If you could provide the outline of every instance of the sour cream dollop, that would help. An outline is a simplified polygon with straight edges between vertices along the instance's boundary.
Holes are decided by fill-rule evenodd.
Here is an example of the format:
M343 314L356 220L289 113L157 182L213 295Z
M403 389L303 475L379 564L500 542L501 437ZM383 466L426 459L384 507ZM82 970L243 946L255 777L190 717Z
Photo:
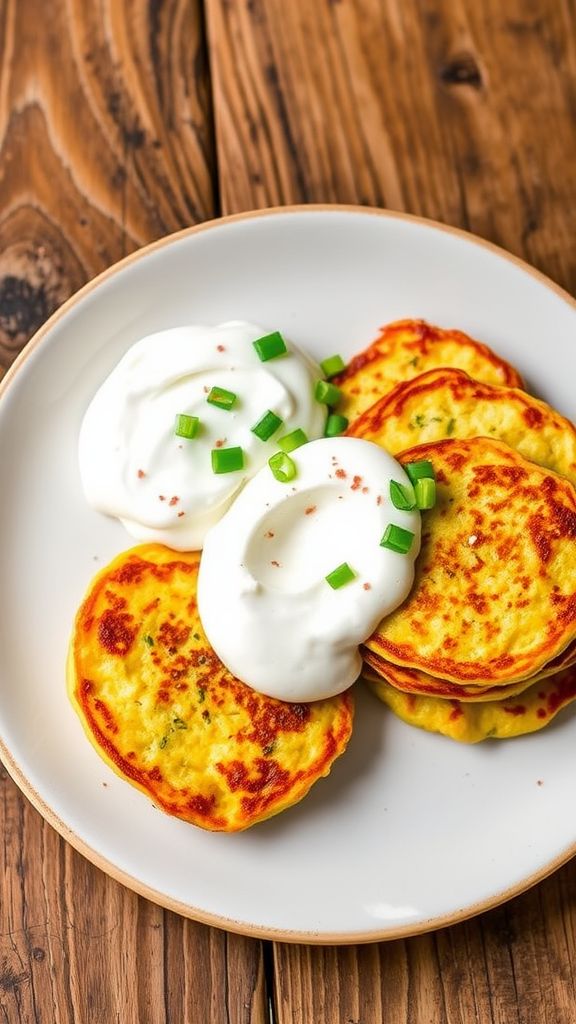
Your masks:
M87 501L97 510L120 519L129 533L138 540L160 542L180 551L201 548L207 530L219 520L247 480L261 468L277 448L274 438L299 427L311 438L322 436L327 409L314 400L314 383L323 375L316 363L287 341L287 354L261 362L251 342L269 333L265 328L235 320L216 326L181 326L144 337L129 349L95 395L83 419L79 442L80 473ZM214 474L211 461L211 449L240 446L244 452L244 470ZM250 430L268 409L283 419L283 424L270 441L263 442ZM198 436L190 441L175 434L176 414L196 415L200 421ZM206 402L211 387L220 387L238 396L229 412Z
M205 632L216 653L232 673L257 691L287 701L311 701L339 694L355 681L362 667L358 645L368 638L382 618L392 612L407 596L414 580L414 562L420 546L420 513L396 510L390 499L390 480L410 486L408 477L396 459L372 442L346 437L319 439L291 452L298 474L289 484L278 482L266 466L246 486L227 513L206 537L199 573L198 608ZM391 522L415 534L408 554L398 554L379 545L386 528ZM345 561L356 574L354 579L339 589L333 590L324 578Z

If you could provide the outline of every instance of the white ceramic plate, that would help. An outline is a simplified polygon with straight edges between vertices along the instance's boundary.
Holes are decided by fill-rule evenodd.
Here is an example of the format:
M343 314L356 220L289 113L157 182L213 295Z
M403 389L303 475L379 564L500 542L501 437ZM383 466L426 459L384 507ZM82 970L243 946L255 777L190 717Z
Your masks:
M240 835L209 834L166 816L99 761L66 698L64 668L69 631L75 610L93 573L132 542L120 525L89 510L82 499L76 461L77 428L91 395L125 350L142 335L173 325L241 318L281 331L319 358L338 351L346 357L371 342L381 324L400 317L421 317L471 333L518 366L533 390L576 419L576 304L546 279L502 252L467 235L416 219L367 210L335 207L269 211L211 223L160 242L132 256L83 289L40 331L4 384L0 410L0 749L9 771L40 811L73 845L115 877L154 900L197 919L249 934L309 942L353 942L395 937L449 923L493 905L531 885L576 852L576 820L573 809L576 780L576 716L569 708L542 734L470 747L405 726L360 688L353 738L345 755L299 806Z

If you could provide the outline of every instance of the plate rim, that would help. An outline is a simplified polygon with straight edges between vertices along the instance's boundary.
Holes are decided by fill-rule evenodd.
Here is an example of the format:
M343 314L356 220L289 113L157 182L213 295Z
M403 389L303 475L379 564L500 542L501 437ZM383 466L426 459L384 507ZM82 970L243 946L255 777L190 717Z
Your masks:
M411 924L353 932L347 931L306 931L267 927L205 911L152 888L108 860L81 838L67 823L62 820L36 790L4 741L0 736L0 758L12 780L49 825L79 853L114 880L154 903L200 923L249 937L296 944L329 945L361 944L407 938L456 924L492 909L525 892L552 874L576 855L576 840L554 858L520 881L481 900L446 914L428 918ZM351 204L322 204L318 203L268 207L217 217L163 236L127 255L91 279L65 301L34 334L16 358L0 382L0 402L23 365L59 321L93 290L130 264L181 239L232 223L283 214L346 213L380 217L407 222L447 233L491 252L527 273L563 300L576 312L576 299L544 273L500 246L466 230L417 215L376 207Z

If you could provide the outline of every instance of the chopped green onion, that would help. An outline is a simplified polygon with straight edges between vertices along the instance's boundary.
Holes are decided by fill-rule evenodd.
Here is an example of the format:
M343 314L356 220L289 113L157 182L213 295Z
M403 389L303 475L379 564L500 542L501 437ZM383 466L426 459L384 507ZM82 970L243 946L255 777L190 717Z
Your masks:
M265 361L275 358L287 352L287 346L280 332L275 331L254 341L253 345L260 360Z
M284 435L278 439L278 444L282 451L288 453L307 443L308 442L308 438L305 432L302 429L298 428L297 429L288 434Z
M435 479L435 473L431 462L427 460L418 461L410 463L406 463L403 467L408 476L413 484L420 479L429 478L433 480Z
M251 427L251 431L261 440L264 442L268 440L282 424L283 420L273 412L269 410L262 415L255 425Z
M342 391L334 385L324 380L320 380L316 383L315 392L315 398L320 403L332 406L336 405L342 398Z
M292 480L296 475L296 465L289 455L283 452L277 452L270 458L268 463L275 478L282 483L286 483Z
M345 368L345 364L341 356L338 354L327 358L320 363L321 368L326 378L330 378L342 372Z
M212 388L207 396L207 402L220 408L229 411L234 405L237 398L236 394L220 387L212 387Z
M212 469L215 474L219 474L237 471L244 468L244 453L242 447L214 448L211 453Z
M347 418L338 414L331 413L328 417L326 423L324 434L325 437L332 437L340 435L344 433L348 427L349 423Z
M399 553L404 554L408 553L411 547L414 537L412 532L394 524L389 524L386 529L380 542L380 546Z
M430 478L422 478L416 481L415 488L416 503L419 510L428 510L434 507L436 500L436 481Z
M416 506L416 501L413 493L407 487L391 479L390 484L390 496L393 506L399 510L412 511Z
M176 415L175 426L175 435L181 437L188 439L193 439L197 436L200 421L198 417L180 413Z
M326 580L332 589L339 589L356 578L356 574L346 562L336 568L325 577Z
M446 431L446 436L451 436L453 433L455 426L455 422L456 422L454 418L450 418L447 424Z

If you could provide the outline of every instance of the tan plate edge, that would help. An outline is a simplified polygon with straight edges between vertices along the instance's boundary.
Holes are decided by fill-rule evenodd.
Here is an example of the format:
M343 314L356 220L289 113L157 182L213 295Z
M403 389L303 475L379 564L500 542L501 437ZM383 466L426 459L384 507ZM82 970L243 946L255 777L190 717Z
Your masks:
M451 914L428 919L417 924L359 933L307 932L267 928L208 913L169 897L143 884L105 859L86 843L62 821L36 791L4 743L0 738L0 756L10 776L40 814L66 841L91 862L117 881L160 906L207 925L256 938L288 943L338 945L358 944L406 938L455 924L494 908L524 892L550 875L576 855L576 841L555 858L527 878L487 899L457 910ZM576 310L576 299L541 272L502 248L469 232L418 216L371 207L339 204L310 204L270 208L231 215L199 224L164 237L138 250L119 261L90 281L64 303L32 337L0 382L0 400L22 365L56 323L87 294L98 285L132 262L179 239L237 221L287 213L341 212L385 217L414 223L446 232L483 247L528 273L554 292Z

